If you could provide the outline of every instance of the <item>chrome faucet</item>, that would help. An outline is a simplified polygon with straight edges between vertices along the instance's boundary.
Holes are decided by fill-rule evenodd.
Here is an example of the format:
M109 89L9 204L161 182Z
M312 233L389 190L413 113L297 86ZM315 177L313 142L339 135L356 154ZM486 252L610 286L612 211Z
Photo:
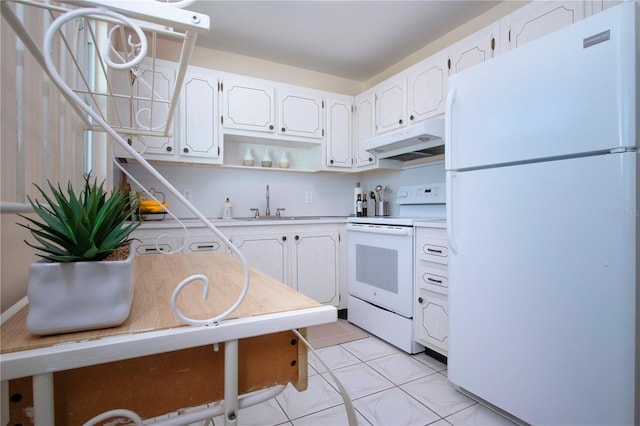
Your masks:
M270 216L269 197L269 185L266 185L266 203L265 216Z

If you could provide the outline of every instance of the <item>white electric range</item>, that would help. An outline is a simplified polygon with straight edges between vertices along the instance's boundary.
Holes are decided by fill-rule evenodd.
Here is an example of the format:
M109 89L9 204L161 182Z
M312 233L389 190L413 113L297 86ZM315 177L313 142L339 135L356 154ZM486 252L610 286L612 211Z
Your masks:
M349 291L348 314L349 321L409 353L419 353L425 348L415 342L413 322L414 302L414 222L421 221L444 222L445 183L401 186L396 192L397 216L358 217L349 217L347 226L348 262L348 287ZM428 205L441 205L442 214L437 214L441 209L420 207Z

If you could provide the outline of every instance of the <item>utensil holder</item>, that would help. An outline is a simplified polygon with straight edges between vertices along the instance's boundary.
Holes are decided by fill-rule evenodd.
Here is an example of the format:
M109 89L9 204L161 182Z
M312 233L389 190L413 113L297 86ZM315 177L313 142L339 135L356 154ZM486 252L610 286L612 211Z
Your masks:
M389 216L390 214L390 205L388 201L376 201L375 204L375 216Z

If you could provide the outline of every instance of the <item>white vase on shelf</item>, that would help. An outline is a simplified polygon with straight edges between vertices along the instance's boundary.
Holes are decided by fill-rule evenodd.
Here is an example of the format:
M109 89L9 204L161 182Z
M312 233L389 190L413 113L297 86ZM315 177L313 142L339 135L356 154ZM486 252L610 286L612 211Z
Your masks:
M282 168L289 168L289 164L290 165L287 151L283 151L279 162L279 167Z
M247 148L243 161L244 166L253 166L254 164L254 160L251 148Z
M266 149L261 163L262 167L270 167L272 166L272 162L269 149Z

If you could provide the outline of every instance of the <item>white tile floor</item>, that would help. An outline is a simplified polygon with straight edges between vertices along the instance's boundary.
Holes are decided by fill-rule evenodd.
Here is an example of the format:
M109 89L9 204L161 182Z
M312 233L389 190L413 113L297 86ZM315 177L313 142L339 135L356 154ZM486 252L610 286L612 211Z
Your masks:
M316 350L322 359L332 370L349 393L357 413L359 425L368 426L432 425L437 426L464 425L513 425L510 421L470 399L453 389L446 377L446 365L423 353L411 356L373 336L368 338ZM255 406L239 411L239 425L259 425L316 426L347 425L347 419L342 399L331 379L323 367L309 353L309 385L306 391L298 392L290 385L276 398ZM214 419L216 426L223 424L223 418Z

